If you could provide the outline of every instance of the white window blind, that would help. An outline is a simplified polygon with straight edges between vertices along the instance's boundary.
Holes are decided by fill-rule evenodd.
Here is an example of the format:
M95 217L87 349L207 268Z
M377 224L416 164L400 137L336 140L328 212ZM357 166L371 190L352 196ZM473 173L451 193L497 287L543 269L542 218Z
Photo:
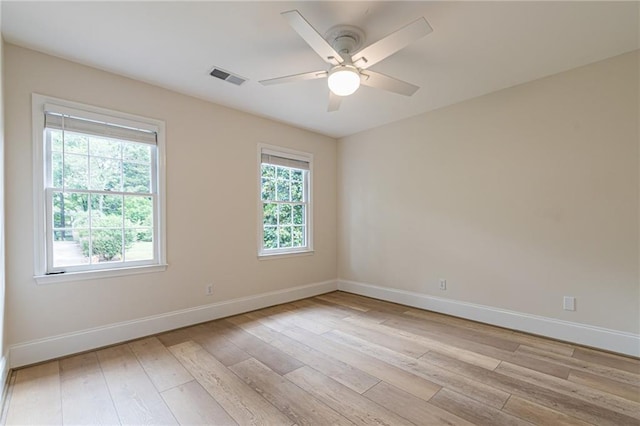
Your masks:
M138 124L128 123L124 120L115 118L105 121L104 115L98 119L91 119L91 114L81 111L75 111L69 108L46 104L45 107L45 128L54 129L89 134L94 136L111 138L155 145L157 142L157 130L150 126L146 129L140 129Z
M309 170L309 162L307 161L290 158L287 158L268 153L263 151L261 155L261 160L262 164L269 164L279 166L292 168L304 170Z

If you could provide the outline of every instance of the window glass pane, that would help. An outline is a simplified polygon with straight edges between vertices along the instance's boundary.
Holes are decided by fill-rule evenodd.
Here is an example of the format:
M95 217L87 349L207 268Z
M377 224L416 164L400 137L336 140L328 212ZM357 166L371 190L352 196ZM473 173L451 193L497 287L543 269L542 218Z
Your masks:
M52 192L53 214L53 228L65 228L88 227L87 219L88 199L88 194L82 194L72 193Z
M47 130L51 143L51 151L58 152L62 152L63 148L63 144L62 133L60 130L49 129Z
M118 159L122 159L122 142L117 140L106 139L91 137L89 145L89 152L91 156L97 156Z
M64 149L65 153L74 153L78 154L87 155L88 153L88 137L82 135L77 133L69 132L64 132Z
M121 227L120 229L93 229L91 233L92 253L92 263L99 262L122 261L123 243L123 231Z
M290 247L291 247L292 241L292 227L288 226L283 226L285 227L279 227L278 231L279 243L279 247L283 248Z
M303 183L301 182L292 182L291 185L291 201L295 202L299 202L303 201Z
M271 226L265 226L264 231L263 240L263 244L265 249L273 249L277 248L277 227Z
M122 163L118 160L108 158L94 157L90 157L90 189L106 191L122 191L121 180L121 171Z
M304 206L302 205L294 205L293 208L293 223L297 225L301 225L304 224L304 217L305 219L304 210Z
M51 162L52 172L52 187L57 188L62 188L63 163L63 158L61 152L52 152Z
M127 228L125 231L125 261L129 261L152 260L154 257L153 232L151 228Z
M292 243L293 247L301 247L305 246L304 231L304 227L302 226L294 226L293 228L292 239Z
M88 189L88 157L84 155L69 154L65 152L64 159L64 174L63 179L65 187L71 189Z
M123 159L126 160L143 163L150 163L151 159L151 146L146 144L142 144L125 142L123 145Z
M279 224L282 225L290 225L292 222L292 206L287 204L280 204L279 207Z
M124 185L123 192L150 192L151 190L150 186L151 182L151 168L149 164L145 164L129 162L124 162L123 167Z
M124 203L125 227L153 227L153 198L148 196L124 196Z
M81 265L89 264L89 257L84 254L80 240L69 240L65 238L57 239L63 232L69 235L73 234L71 230L66 230L64 231L54 231L54 240L52 244L52 248L53 266L57 268L61 267ZM84 233L84 235L88 235L88 230L77 231L74 232L79 235L80 231Z
M263 164L261 166L261 174L263 178L268 178L275 179L276 175L276 173L275 166L271 165Z
M277 225L277 204L271 203L264 203L263 206L263 221L264 225Z
M277 167L277 178L280 179L289 180L290 178L290 169L281 167Z
M91 194L91 228L101 227L110 228L123 228L123 201L122 196L103 195Z
M278 178L277 183L277 200L280 201L291 201L290 192L290 182L289 180L285 180Z
M265 201L271 201L275 200L275 181L270 179L267 179L263 178L262 181L262 200Z
M301 170L292 170L291 173L291 180L297 182L302 182L303 178L303 171Z
M88 252L85 254L82 247L82 238L88 237L88 218L87 214L88 204L88 195L84 194L55 192L52 194L53 216L53 240L52 244L53 266L57 267L89 264Z

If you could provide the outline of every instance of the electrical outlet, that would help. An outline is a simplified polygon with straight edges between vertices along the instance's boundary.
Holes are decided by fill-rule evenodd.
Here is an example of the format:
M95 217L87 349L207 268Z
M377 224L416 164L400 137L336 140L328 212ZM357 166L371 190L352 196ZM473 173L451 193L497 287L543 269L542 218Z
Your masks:
M439 286L440 290L446 290L447 286L446 279L440 279L439 282Z
M563 309L569 311L575 311L576 309L576 298L574 297L568 296L564 296L563 301Z
M213 284L208 284L205 288L205 295L209 296L213 294Z

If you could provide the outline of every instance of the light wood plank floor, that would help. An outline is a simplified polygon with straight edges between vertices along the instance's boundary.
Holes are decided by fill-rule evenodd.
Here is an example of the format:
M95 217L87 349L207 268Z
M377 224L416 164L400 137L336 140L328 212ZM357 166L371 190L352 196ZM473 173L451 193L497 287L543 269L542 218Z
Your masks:
M115 346L13 371L2 420L8 424L209 424L322 425L326 424L427 425L640 425L640 360L626 357L341 292L333 293L206 323Z

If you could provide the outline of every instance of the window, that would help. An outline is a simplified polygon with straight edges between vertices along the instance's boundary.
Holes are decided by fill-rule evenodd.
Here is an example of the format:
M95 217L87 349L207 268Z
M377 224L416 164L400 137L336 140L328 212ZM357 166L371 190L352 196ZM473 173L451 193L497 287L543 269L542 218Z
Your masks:
M260 162L259 256L308 252L312 250L311 189L312 155L276 147L261 145L259 150Z
M117 271L121 273L141 272L140 268L164 265L162 186L164 182L162 164L163 122L34 95L34 138L36 157L36 191L38 211L36 219L36 276L98 271Z

